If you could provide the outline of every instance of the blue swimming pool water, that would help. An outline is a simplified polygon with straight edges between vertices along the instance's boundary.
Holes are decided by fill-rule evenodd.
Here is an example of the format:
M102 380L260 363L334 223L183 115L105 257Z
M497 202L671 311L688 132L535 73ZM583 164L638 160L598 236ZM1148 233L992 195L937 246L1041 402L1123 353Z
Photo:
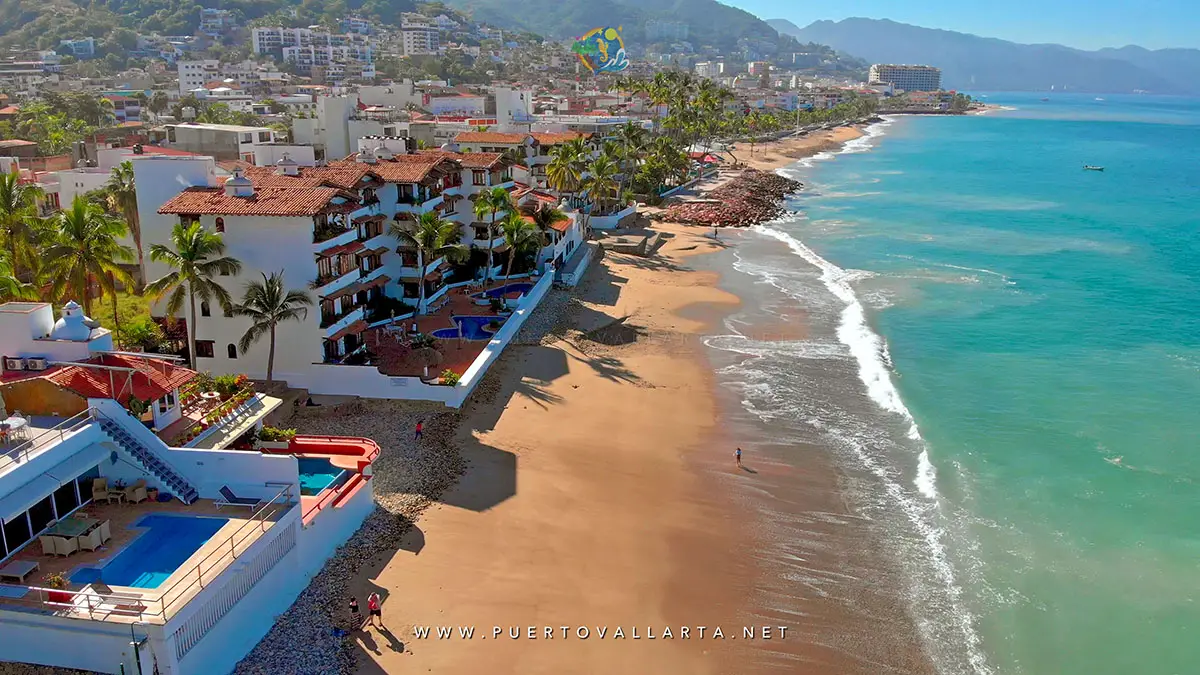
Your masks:
M475 297L490 298L497 298L502 297L510 293L515 293L526 294L533 288L534 284L524 282L522 283L513 283L485 291L475 295Z
M454 316L452 321L462 326L462 338L469 340L490 340L494 333L484 328L489 324L495 321L503 322L505 317L493 316ZM457 328L444 328L433 331L430 335L442 339L456 339L460 336Z
M229 518L167 514L150 514L141 518L133 527L147 530L131 543L99 567L90 566L78 568L70 576L71 582L81 584L92 583L99 580L111 585L153 589L159 586L228 522Z
M344 470L334 466L327 458L299 458L299 478L301 495L310 496L318 494L324 490L334 486L337 481L344 475Z

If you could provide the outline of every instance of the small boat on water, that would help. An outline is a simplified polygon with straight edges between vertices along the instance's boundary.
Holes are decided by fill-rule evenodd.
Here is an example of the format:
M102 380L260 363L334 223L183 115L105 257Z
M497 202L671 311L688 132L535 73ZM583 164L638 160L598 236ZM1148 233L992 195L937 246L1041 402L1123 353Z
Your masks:
M1096 171L1102 172L1105 170L1103 166L1085 165L1083 170Z
M1046 102L1050 100L1048 97L1045 97L1040 99L1042 102Z

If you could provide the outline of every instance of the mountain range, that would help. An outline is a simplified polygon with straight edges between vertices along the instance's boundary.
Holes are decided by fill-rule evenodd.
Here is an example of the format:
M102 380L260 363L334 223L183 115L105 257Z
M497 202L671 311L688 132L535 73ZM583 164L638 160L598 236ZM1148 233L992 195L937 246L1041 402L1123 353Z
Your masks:
M728 49L735 48L739 39L748 38L773 43L780 41L779 33L765 22L751 13L711 0L538 0L524 0L516 12L510 0L446 0L447 5L466 13L475 21L505 28L519 29L554 38L566 38L582 34L594 27L605 26L621 27L626 43L643 44L650 41L672 41L668 39L647 39L645 28L648 21L655 20L688 25L688 41L698 44L709 44Z
M771 27L802 42L817 42L875 63L927 64L942 67L944 88L972 91L1045 91L1050 89L1099 93L1127 93L1139 90L1163 94L1200 94L1200 49L1172 49L1150 50L1135 46L1086 51L1055 44L1023 44L951 31L925 28L886 20L849 18L839 21L817 21L803 28L781 18L766 21Z

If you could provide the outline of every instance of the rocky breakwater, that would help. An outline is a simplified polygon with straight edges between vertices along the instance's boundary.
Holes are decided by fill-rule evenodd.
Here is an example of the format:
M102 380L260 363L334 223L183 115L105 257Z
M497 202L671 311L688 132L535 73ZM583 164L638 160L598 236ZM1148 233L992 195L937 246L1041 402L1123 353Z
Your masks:
M709 227L746 227L776 219L784 213L783 202L787 196L799 190L802 186L800 182L772 173L748 168L730 181L707 194L704 198L676 203L655 215L656 220Z

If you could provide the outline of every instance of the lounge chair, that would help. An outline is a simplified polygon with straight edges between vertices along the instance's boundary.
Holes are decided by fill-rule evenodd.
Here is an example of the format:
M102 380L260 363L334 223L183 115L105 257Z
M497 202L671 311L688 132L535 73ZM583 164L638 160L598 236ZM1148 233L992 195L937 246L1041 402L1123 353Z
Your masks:
M73 537L60 537L56 536L51 538L54 540L55 554L58 555L67 556L78 551L79 547L77 539Z
M122 593L113 591L107 584L101 581L96 581L85 588L87 607L90 613L97 610L104 610L110 613L125 614L139 614L146 610L147 606L141 601L143 597L135 593Z
M117 498L116 492L109 490L107 484L107 478L96 478L93 480L92 495L92 499L95 503L102 499L111 504L112 500Z
M98 525L88 533L78 537L78 547L90 551L94 551L102 546L102 534Z
M221 498L215 499L214 504L219 508L222 506L237 506L255 508L261 503L261 500L256 498L244 498L236 496L228 486L222 486L219 491Z
M100 524L98 529L101 534L101 539L102 543L107 541L111 539L111 526L110 521L106 520Z
M132 503L139 503L148 499L146 483L145 479L139 479L131 486L125 488L126 501Z
M57 537L45 535L38 537L42 547L43 555L52 556L56 554L55 540Z
M25 584L27 577L39 569L39 565L37 561L15 560L0 568L0 580L14 580L19 584Z

